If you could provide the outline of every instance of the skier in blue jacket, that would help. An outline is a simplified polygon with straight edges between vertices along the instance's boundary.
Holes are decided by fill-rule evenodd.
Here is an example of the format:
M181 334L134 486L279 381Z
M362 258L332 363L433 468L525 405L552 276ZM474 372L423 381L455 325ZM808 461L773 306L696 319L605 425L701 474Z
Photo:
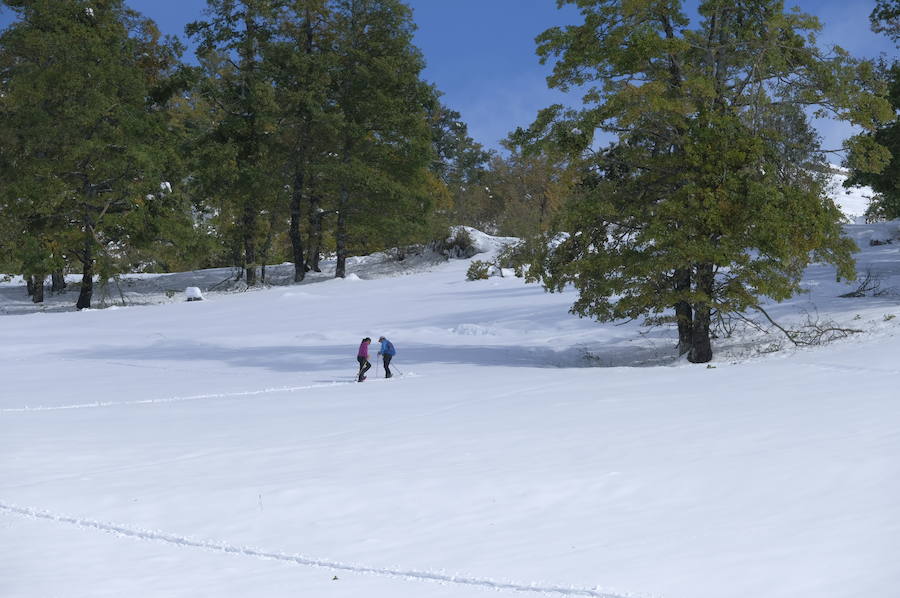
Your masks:
M395 348L391 342L382 335L378 340L381 344L378 354L379 355L383 356L383 359L385 371L385 378L391 378L392 374L389 367L390 362L392 358L396 353Z

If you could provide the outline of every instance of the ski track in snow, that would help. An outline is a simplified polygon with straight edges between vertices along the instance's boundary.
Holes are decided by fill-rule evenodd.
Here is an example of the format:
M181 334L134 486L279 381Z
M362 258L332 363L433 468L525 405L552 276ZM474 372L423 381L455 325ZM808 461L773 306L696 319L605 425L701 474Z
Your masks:
M355 379L346 381L337 381L292 387L282 387L226 393L218 393L127 401L109 401L53 406L29 406L14 408L0 408L0 413L15 413L53 411L109 407L162 404L202 400L238 398L276 393L286 393L298 391L325 388L330 388L357 383ZM418 374L408 373L396 378L409 377L418 377ZM385 379L374 379L366 381L375 382L381 382Z
M604 592L595 589L519 583L425 571L384 568L307 557L297 554L270 552L254 548L207 540L202 540L156 531L133 528L113 523L77 518L36 509L17 506L0 501L0 510L13 515L38 520L46 520L126 537L175 545L181 547L203 549L235 555L288 562L305 566L383 577L397 578L409 581L422 581L478 587L499 591L512 591L565 596L582 596L592 598L627 598L627 595Z
M824 362L820 363L810 363L798 362L798 365L804 366L810 368L831 371L850 372L856 374L863 372L874 374L900 375L900 369L890 369L884 368L864 367L856 365L851 365L828 363Z

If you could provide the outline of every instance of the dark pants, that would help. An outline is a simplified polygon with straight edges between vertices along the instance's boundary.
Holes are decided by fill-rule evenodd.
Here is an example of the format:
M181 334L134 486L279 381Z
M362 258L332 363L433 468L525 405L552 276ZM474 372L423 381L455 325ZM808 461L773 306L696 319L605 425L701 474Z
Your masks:
M389 365L393 355L383 355L384 364L385 372L385 377L388 378L392 377L392 374L390 370Z
M371 367L371 363L364 357L358 355L359 370L358 379L360 382L364 378L365 374Z

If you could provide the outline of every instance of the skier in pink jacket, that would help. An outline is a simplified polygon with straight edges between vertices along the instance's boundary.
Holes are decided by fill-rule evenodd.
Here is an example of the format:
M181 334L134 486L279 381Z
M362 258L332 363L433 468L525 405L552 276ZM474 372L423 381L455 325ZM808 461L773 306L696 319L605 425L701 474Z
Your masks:
M368 351L371 338L365 337L362 341L359 347L357 358L359 365L358 383L366 379L365 373L371 368L371 364L368 360L369 355Z

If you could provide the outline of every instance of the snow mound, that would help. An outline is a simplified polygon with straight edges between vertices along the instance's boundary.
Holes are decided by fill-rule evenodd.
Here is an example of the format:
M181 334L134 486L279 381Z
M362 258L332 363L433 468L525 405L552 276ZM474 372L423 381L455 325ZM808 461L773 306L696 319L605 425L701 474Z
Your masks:
M845 227L845 233L855 241L860 248L870 245L885 244L894 243L900 241L900 220L865 224L861 224L850 227Z
M461 230L465 231L471 238L474 246L479 253L495 253L501 250L508 245L520 242L519 238L515 237L493 236L474 228L466 226L455 226L451 228L452 236Z
M859 224L865 224L865 213L869 205L871 198L875 193L869 186L845 188L843 185L849 176L849 170L831 164L834 172L832 176L832 183L828 190L830 196L849 222Z

